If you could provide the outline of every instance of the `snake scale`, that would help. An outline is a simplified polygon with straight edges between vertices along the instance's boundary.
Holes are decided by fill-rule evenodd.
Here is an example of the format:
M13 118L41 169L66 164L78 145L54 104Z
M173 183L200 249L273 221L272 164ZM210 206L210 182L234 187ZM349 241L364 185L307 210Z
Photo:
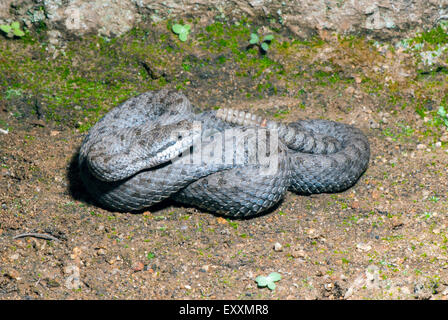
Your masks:
M285 124L266 120L246 112L224 109L195 113L187 97L180 92L162 90L143 93L124 102L110 111L90 129L81 146L79 156L80 175L86 188L99 204L111 210L124 211L139 211L169 198L181 203L193 205L208 211L234 217L247 217L256 215L269 209L279 202L288 190L304 195L342 191L352 186L367 168L370 155L369 143L365 135L357 128L341 123L325 120L303 120ZM270 159L266 163L259 159Z

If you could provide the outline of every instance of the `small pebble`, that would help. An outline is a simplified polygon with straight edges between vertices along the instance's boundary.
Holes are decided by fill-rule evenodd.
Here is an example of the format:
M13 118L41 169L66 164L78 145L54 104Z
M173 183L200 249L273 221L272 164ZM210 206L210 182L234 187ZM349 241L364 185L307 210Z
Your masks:
M209 270L209 266L207 265L205 265L201 267L200 271L204 272L208 272Z
M297 249L295 250L291 253L292 258L293 257L296 258L306 258L308 257L306 253L303 249Z
M278 242L276 242L274 246L274 251L279 252L283 251L283 249L282 245Z
M375 121L371 119L369 121L370 128L373 129L378 129L380 127L378 123Z
M9 257L9 259L12 261L19 259L19 254L17 253L14 254Z
M138 262L133 266L132 270L135 272L142 271L144 268L145 267L143 263L142 262Z
M410 288L405 287L401 287L400 290L403 294L407 295L411 293L409 289Z
M417 147L418 150L422 150L426 148L426 145L424 144L418 144Z
M18 280L22 279L21 278L19 272L18 272L15 270L11 269L11 270L6 271L2 274L5 276L11 279Z
M116 268L114 268L111 272L112 275L119 274L120 272L120 270Z
M359 251L367 252L371 250L373 248L370 245L362 243L358 243L357 246L356 246Z

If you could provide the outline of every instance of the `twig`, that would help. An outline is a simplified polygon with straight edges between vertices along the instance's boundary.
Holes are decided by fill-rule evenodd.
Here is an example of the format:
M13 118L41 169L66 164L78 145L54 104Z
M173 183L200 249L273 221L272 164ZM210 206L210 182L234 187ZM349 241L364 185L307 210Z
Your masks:
M19 234L13 237L13 239L16 239L26 237L31 237L44 239L49 240L60 241L59 239L53 236L47 234L37 233L21 233L23 234Z

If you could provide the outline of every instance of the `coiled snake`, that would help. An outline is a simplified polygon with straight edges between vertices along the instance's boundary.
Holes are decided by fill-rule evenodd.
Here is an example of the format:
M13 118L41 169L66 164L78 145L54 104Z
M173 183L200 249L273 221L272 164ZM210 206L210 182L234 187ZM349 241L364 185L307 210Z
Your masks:
M154 92L147 92L130 99L113 109L91 128L80 149L79 160L80 174L86 188L100 204L112 210L125 211L138 211L169 198L213 212L235 217L252 216L267 210L280 201L288 190L302 194L343 191L353 185L367 168L370 154L369 144L365 135L358 129L349 125L325 120L306 120L285 124L265 120L245 112L223 109L195 114L187 97L178 92L163 90Z

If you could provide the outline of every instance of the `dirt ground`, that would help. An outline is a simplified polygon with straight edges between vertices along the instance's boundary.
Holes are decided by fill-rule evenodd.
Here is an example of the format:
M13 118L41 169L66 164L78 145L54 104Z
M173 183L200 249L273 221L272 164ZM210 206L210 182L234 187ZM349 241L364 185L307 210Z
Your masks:
M406 80L395 78L373 92L371 83L380 82L396 65L396 61L408 61L396 52L380 62L390 67L376 72L377 78L369 76L365 70L373 67L352 46L338 48L333 39L324 39L317 48L310 46L297 53L284 53L279 45L266 55L288 72L288 63L306 58L314 63L300 63L311 76L292 81L289 77L270 79L276 90L259 91L260 78L266 79L266 68L258 77L238 77L241 66L231 62L230 53L214 53L206 69L184 68L181 73L188 74L188 81L174 80L163 85L182 90L198 108L230 107L253 112L280 121L292 121L303 118L324 118L352 124L362 129L371 143L371 159L368 169L355 186L342 193L301 196L291 193L273 210L265 215L245 220L231 220L167 201L140 214L110 212L99 208L84 190L78 176L76 154L86 132L75 122L41 117L39 112L24 112L38 109L32 100L5 96L11 82L3 82L0 110L0 145L0 299L424 299L448 299L448 257L447 253L448 213L447 185L448 157L446 146L448 135L445 125L432 122L437 107L447 101L445 72L417 75L413 65ZM24 57L39 54L51 57L55 52L41 52L15 40L0 40L3 48L13 46ZM256 287L255 277L277 271L282 277L274 290ZM53 240L30 237L12 238L30 232L51 235ZM186 53L202 59L193 45ZM322 72L327 72L324 85L316 80ZM427 113L424 118L416 109L422 103ZM70 108L57 112L72 115L78 108ZM224 65L218 65L221 55L228 59ZM44 114L47 101L42 99L41 106ZM333 81L332 74L344 75ZM3 70L2 76L14 78ZM389 54L379 52L378 59ZM182 79L174 72L174 79Z

